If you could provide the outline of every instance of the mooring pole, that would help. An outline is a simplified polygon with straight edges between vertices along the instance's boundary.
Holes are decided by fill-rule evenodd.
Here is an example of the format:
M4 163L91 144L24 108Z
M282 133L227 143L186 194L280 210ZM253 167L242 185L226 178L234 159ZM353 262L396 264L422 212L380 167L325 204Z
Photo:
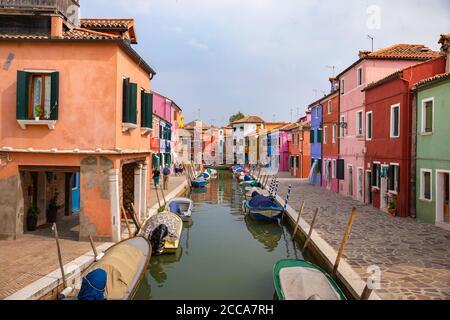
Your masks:
M298 215L298 216L294 230L292 238L294 241L297 232L299 228L299 224L301 217L302 216L305 204L305 201L303 201L299 212Z
M63 284L64 288L68 287L67 286L64 268L62 258L61 250L59 240L58 232L56 223L53 223L53 227L52 228L54 232L56 242L58 258L60 268L62 276Z
M308 246L312 236L312 232L313 232L316 221L318 215L319 209L317 208L314 215L313 219L311 223L308 235L303 248L302 251L303 252L305 251Z
M356 217L356 208L353 208L345 231L344 236L341 243L336 260L333 270L333 274L336 275L345 247L350 236L350 235L354 221Z

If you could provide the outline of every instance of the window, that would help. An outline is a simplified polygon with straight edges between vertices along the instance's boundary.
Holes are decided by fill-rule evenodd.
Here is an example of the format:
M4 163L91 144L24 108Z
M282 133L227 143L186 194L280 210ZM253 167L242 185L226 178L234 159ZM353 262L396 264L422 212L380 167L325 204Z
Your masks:
M340 91L341 95L344 95L345 93L345 81L346 80L342 79L340 85Z
M400 131L399 133L400 127L400 104L395 105L391 106L391 118L390 133L390 137L393 138L398 138L400 135Z
M433 131L434 119L434 98L430 98L422 101L422 133L432 133Z
M244 131L244 127L240 127L240 131L243 132Z
M310 143L315 143L315 130L313 129L311 129L310 134Z
M363 83L363 70L361 66L360 68L358 68L357 72L357 76L358 86L361 86Z
M326 144L327 144L327 138L328 128L326 125L323 130L323 143Z
M137 125L137 83L130 83L130 78L124 78L123 81L123 99L122 104L123 102L122 109L123 113L122 114L122 122Z
M331 114L333 110L333 107L332 102L330 99L328 102L328 114Z
M357 136L362 136L363 132L363 111L358 111L356 114L356 132Z
M388 170L389 186L389 191L397 192L397 194L400 190L400 166L397 164L394 164L390 165Z
M432 171L428 169L421 169L420 189L421 195L421 200L432 201L432 188L431 190L432 183L432 179L431 174L432 176Z
M317 120L319 117L319 107L316 107L315 110L315 116Z
M36 73L24 71L18 71L17 76L17 97L16 120L28 120L32 119L45 120L58 120L59 79L59 72L44 72Z
M149 93L146 93L145 90L141 90L141 127L151 129L153 126L153 94Z
M340 138L344 138L345 133L344 130L345 117L343 116L341 116L340 125Z
M348 168L349 179L348 186L348 194L349 196L353 196L353 166L349 165Z
M334 144L336 143L337 133L337 125L335 124L333 124L332 135L332 143Z
M366 139L368 140L372 140L373 134L372 132L373 128L373 113L371 112L367 112L366 115Z

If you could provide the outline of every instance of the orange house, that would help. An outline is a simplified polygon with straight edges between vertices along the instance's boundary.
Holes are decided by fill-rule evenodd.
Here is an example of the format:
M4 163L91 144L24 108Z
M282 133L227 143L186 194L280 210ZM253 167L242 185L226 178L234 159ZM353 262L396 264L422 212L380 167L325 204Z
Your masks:
M296 123L294 127L290 130L291 138L288 145L289 151L289 169L291 176L303 179L307 179L309 174L311 158L310 153L310 123L306 121Z
M30 220L29 213L39 211L37 225L45 227L56 221L59 229L69 225L71 229L60 232L77 230L79 240L86 240L90 236L97 240L116 241L121 240L121 207L130 212L133 204L141 219L146 215L149 197L150 177L148 168L151 162L150 139L152 124L152 113L150 80L155 72L130 45L136 42L133 19L80 19L77 26L73 26L63 15L41 15L43 29L32 35L27 29L23 33L5 34L0 28L0 60L8 62L1 71L2 77L0 84L0 239L15 239L26 232Z

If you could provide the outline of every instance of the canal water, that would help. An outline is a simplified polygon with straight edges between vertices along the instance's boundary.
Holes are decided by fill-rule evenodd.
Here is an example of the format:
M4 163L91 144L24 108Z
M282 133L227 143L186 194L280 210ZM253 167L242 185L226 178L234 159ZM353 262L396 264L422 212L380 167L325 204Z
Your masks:
M219 178L211 182L205 189L195 190L189 196L195 203L192 222L185 224L178 253L174 255L164 255L153 258L136 296L140 300L162 300L166 299L179 300L212 300L216 299L235 300L272 300L274 296L273 277L272 271L275 263L281 259L301 259L302 255L298 243L293 243L290 228L286 225L254 221L242 215L243 194L237 181L232 178L231 172L219 171Z

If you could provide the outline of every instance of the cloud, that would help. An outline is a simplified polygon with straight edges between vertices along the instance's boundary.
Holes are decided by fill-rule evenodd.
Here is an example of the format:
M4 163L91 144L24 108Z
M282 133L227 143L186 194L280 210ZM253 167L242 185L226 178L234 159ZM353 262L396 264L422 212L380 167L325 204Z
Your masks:
M192 47L200 51L208 51L209 49L208 45L197 40L193 38L188 41L188 44Z

